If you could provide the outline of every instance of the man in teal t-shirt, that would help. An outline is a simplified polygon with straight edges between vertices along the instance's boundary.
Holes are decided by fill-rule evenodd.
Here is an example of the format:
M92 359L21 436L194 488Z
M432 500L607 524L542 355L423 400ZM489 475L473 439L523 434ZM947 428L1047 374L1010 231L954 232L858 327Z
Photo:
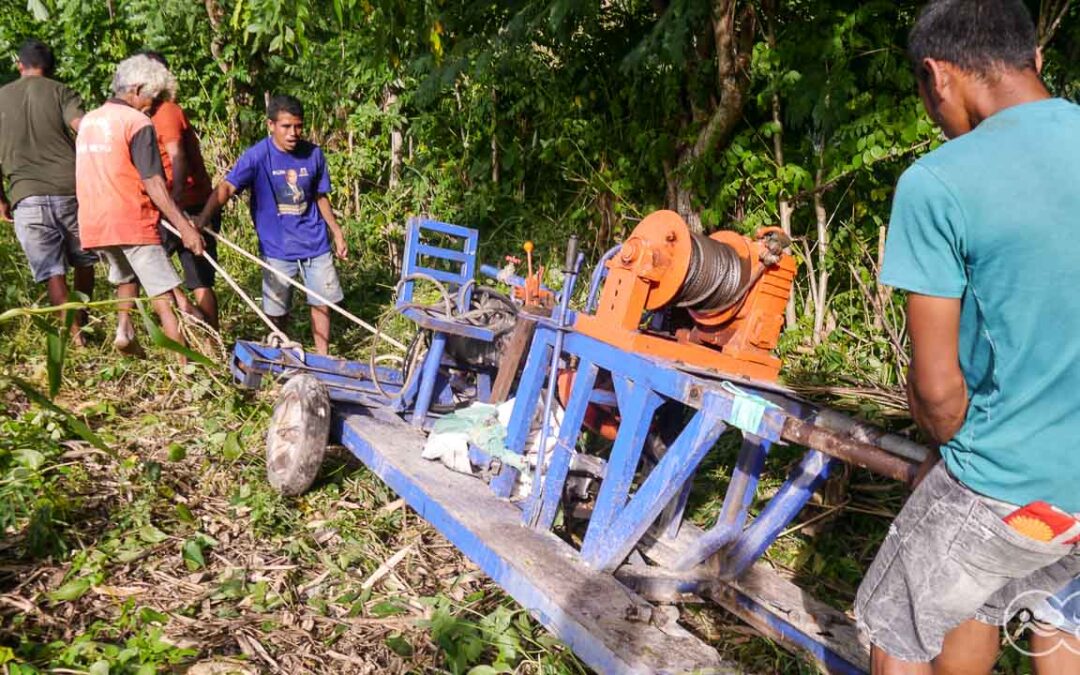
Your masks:
M926 110L950 140L915 163L902 176L896 189L881 282L908 291L909 330L913 354L907 385L913 418L941 450L924 465L924 477L893 525L859 590L855 614L871 642L875 672L929 672L929 662L948 672L990 672L1000 640L997 627L1080 572L1076 546L1064 542L1080 532L1068 515L1080 512L1080 264L1074 239L1080 232L1080 106L1050 96L1040 78L1034 26L1021 0L938 0L925 6L911 33L909 47ZM1026 527L1006 524L1005 517L1037 501ZM1060 519L1038 515L1052 508L1060 509Z

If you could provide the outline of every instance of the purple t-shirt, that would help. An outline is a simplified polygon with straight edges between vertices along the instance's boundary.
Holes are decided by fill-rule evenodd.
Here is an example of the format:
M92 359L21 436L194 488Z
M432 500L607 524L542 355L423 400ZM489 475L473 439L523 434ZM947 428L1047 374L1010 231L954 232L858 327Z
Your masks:
M251 188L250 211L257 232L261 253L267 257L288 260L303 260L323 255L331 250L325 221L317 207L316 201L319 196L330 192L331 186L324 156L319 146L301 140L292 153L279 150L268 137L247 149L224 179L239 191Z

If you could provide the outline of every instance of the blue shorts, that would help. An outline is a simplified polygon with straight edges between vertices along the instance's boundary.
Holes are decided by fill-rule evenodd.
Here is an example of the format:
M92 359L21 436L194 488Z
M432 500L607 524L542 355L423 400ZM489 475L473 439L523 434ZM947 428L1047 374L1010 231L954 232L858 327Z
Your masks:
M332 254L328 252L317 257L304 260L283 260L264 256L263 260L273 268L291 278L295 278L299 273L306 288L317 293L328 301L336 304L340 302L344 297L335 267ZM262 289L264 313L272 317L281 317L288 314L292 296L293 286L264 268ZM307 304L311 306L323 306L327 303L308 292L307 297Z
M81 248L77 221L78 205L75 196L31 196L22 199L16 204L13 215L16 236L27 257L35 282L44 282L55 276L64 276L70 267L92 267L98 260L98 256Z

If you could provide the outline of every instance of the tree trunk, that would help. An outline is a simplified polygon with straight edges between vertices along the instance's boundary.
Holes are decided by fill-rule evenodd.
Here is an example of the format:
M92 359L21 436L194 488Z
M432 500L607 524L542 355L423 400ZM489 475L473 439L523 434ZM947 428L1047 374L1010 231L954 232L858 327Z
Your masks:
M884 258L887 229L885 225L880 225L879 230L877 257L874 273L877 281L876 286L876 301L877 305L873 322L873 326L875 330L883 330L885 319L884 315L891 293L891 289L880 282L879 278Z
M782 185L785 164L783 144L783 135L784 129L781 111L781 100L778 92L774 90L771 102L772 120L775 128L772 138L777 179L781 184L778 196L778 209L779 225L788 238L792 237L792 219L793 207ZM775 28L776 0L765 0L762 5L765 13L766 36L768 47L772 51L777 48ZM791 293L785 311L785 328L792 328L797 321L795 294Z
M819 157L819 165L815 175L815 189L813 197L813 202L817 233L817 274L816 295L814 305L814 325L813 342L815 346L821 343L825 337L825 321L827 312L828 282L827 260L829 243L828 222L828 216L824 203L822 184L824 170L823 163Z
M703 229L700 214L694 206L692 190L688 182L689 171L700 160L710 155L730 137L741 118L749 83L748 70L755 32L755 17L753 8L748 2L740 12L736 12L737 0L713 0L711 25L716 65L718 100L710 112L690 116L691 123L701 125L694 143L680 148L674 166L669 162L664 163L668 207L681 215L695 232Z
M395 123L391 129L390 160L388 182L388 189L392 191L399 187L403 152L403 133L399 126ZM392 111L399 101L396 83L386 86L381 107L383 114Z

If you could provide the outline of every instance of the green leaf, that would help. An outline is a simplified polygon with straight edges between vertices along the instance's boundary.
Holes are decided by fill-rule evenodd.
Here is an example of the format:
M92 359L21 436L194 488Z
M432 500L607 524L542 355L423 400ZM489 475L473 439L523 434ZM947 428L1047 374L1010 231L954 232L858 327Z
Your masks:
M160 543L168 539L168 535L153 525L148 524L142 527L138 532L140 538L145 542L151 544L155 544Z
M175 509L177 518L181 521L191 524L195 524L196 520L190 509L187 505L181 503L176 505Z
M60 602L76 600L86 593L92 586L90 577L80 577L69 581L56 590L49 593L47 597L54 602Z
M184 460L186 457L186 449L182 444L175 442L169 444L168 449L168 460L171 462L178 462Z
M386 638L385 643L390 649L400 656L408 658L414 655L414 648L408 640L402 636L394 634Z
M371 608L371 614L376 617L386 617L405 613L406 609L394 601L387 600L378 603Z
M170 617L166 614L149 607L142 607L139 611L139 619L144 623L148 623L165 624L169 622Z
M141 300L136 300L144 325L154 345L164 348L184 356L190 360L208 367L214 367L215 363L203 355L173 340L166 335L152 318Z
M36 450L27 448L16 449L13 454L16 462L28 469L35 471L41 468L45 461L45 456L40 452Z
M237 432L228 432L225 438L222 449L224 458L229 461L234 461L242 455L242 448L239 440L239 436Z
M182 545L182 557L187 568L193 572L205 566L205 560L200 542L195 539L189 539Z

